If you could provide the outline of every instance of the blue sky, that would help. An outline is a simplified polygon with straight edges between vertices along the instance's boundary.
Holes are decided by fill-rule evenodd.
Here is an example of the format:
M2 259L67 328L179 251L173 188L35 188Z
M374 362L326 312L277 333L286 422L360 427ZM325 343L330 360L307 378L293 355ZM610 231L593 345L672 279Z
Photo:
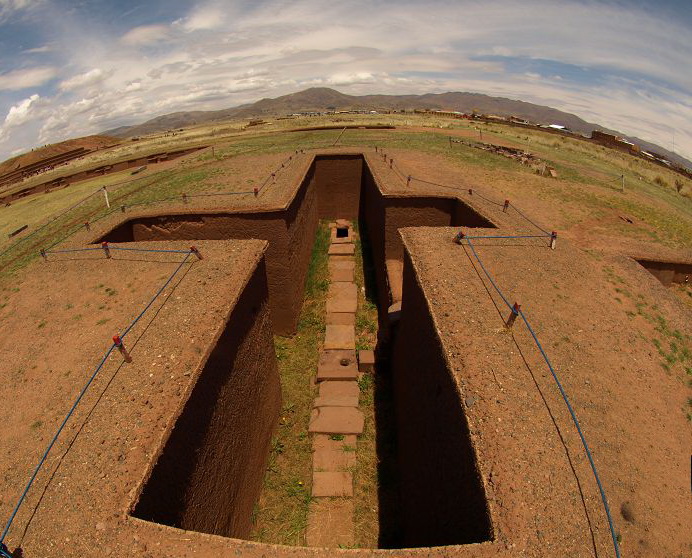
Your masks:
M537 0L343 1L304 0L208 1L57 0L0 0L0 160L32 147L140 121L173 111L223 108L316 86L329 86L350 94L381 93L402 94L453 91L473 91L545 104L659 144L692 159L692 0L651 1Z

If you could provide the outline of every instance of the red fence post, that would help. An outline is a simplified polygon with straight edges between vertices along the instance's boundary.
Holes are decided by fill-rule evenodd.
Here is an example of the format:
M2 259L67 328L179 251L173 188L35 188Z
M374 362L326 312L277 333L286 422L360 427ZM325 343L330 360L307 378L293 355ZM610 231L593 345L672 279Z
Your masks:
M110 251L109 249L108 242L103 242L102 245L102 249L104 250L106 257L106 258L110 259L111 257Z
M456 235L454 239L454 241L458 244L462 244L462 241L465 237L465 233L464 235L463 231L459 231Z
M504 203L503 209L503 213L504 211L506 213L508 209L510 203L508 199L506 199Z
M87 220L84 224L85 227L87 231L90 231L90 224Z
M557 232L552 230L550 244L550 248L554 250L555 248L557 236Z
M510 329L514 323L516 319L519 314L520 309L520 305L519 304L515 302L512 308L510 315L507 320L506 322L506 326L509 330Z
M202 260L203 258L199 250L196 246L191 246L190 249L190 251L196 255L199 260Z
M257 197L259 192L259 189L256 187L254 187L253 192L255 197Z
M40 252L40 254L44 260L45 261L47 261L47 255L45 249L41 249Z
M472 189L468 189L469 196L470 195L474 194L473 193L473 190Z
M133 361L129 353L126 349L124 345L120 336L116 335L113 337L113 341L116 347L124 358L125 362L130 363Z

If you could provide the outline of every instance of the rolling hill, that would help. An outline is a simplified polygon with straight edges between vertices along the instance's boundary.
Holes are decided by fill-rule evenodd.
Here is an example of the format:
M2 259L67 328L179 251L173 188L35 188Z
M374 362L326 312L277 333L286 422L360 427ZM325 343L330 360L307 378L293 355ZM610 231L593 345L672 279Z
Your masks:
M406 95L368 95L358 96L348 95L329 88L311 88L303 91L274 98L264 98L254 103L226 109L211 111L176 112L157 117L138 125L126 126L104 131L103 135L125 138L235 118L245 118L279 116L298 112L338 110L384 110L423 109L468 112L475 110L482 113L503 116L516 116L540 124L560 124L578 133L588 135L595 129L622 136L640 145L645 149L653 150L686 167L692 168L692 162L659 146L586 121L579 117L553 108L517 100L467 92L450 92L438 94Z

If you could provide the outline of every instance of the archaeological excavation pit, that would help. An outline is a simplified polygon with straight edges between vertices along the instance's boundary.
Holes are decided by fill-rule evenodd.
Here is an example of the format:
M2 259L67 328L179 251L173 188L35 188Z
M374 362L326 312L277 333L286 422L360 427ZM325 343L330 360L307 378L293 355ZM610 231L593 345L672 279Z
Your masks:
M634 260L660 281L664 286L669 287L675 284L689 285L692 280L692 263L685 262L660 261L640 258Z
M372 265L373 291L379 319L378 374L387 374L392 416L378 418L376 428L379 437L380 419L394 426L386 435L396 438L397 518L386 544L388 548L427 547L475 543L493 540L492 523L461 398L441 348L429 311L417 286L398 229L417 226L494 227L493 223L459 199L439 196L386 196L362 155L327 155L315 157L291 202L283 209L258 212L187 212L135 217L125 221L94 241L115 243L182 240L262 239L268 242L263 262L254 271L167 438L133 504L132 513L137 518L182 529L242 539L248 538L274 431L281 408L280 386L271 334L292 335L297 329L314 240L321 220L346 219L359 223L365 259ZM396 335L390 329L388 309L403 299L410 305ZM336 226L333 235L338 239L348 239L349 229ZM306 380L314 373L306 370Z

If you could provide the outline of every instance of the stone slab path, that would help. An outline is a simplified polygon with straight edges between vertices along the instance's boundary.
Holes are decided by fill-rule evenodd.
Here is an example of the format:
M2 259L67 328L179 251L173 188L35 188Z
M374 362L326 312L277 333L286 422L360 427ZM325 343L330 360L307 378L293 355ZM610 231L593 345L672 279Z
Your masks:
M335 548L351 547L355 544L354 525L353 480L352 471L356 464L357 435L363 434L364 415L358 408L360 392L357 381L360 372L355 347L355 317L358 299L355 281L354 239L355 234L349 221L339 220L331 225L331 243L328 251L330 283L326 306L326 330L323 350L320 354L316 379L319 385L319 394L315 400L308 430L313 437L313 471L312 498L309 510L306 542L308 546ZM366 355L365 361L369 362L370 356Z

